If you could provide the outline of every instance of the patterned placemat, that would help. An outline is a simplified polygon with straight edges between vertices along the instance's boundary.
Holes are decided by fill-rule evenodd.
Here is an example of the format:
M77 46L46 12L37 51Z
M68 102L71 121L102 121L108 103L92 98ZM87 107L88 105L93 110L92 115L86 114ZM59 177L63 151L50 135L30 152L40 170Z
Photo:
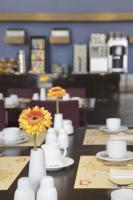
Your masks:
M98 129L86 129L84 138L83 145L105 145L107 140L110 136L110 135L114 135L113 134L102 131L101 131ZM129 129L125 132L128 133L133 133L133 129ZM128 142L129 145L132 145L133 143L133 141Z
M116 186L108 181L108 176L110 169L118 169L122 170L125 169L129 169L133 170L133 165L129 167L124 166L120 166L119 167L118 162L116 166L110 166L110 164L106 162L98 160L95 156L81 156L80 159L79 163L76 177L75 182L74 188L76 189L91 188L97 188L101 189L106 188L116 188ZM133 179L124 179L124 182L132 182L133 180ZM117 179L117 182L123 182L123 179ZM133 186L132 184L131 188Z
M22 146L23 147L30 146L28 147L33 146L32 135L27 135L25 136L29 138L29 140L28 141L18 144L0 144L0 146ZM37 146L40 146L43 142L45 140L46 134L41 134L37 136Z
M29 157L25 156L19 157L19 156L17 157L0 157L0 190L8 190L11 185L23 169L25 167L29 160Z

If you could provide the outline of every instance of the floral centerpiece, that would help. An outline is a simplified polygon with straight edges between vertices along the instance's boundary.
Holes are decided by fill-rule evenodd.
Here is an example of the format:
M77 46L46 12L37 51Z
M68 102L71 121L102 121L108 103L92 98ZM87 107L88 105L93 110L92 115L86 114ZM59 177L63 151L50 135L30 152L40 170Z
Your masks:
M56 100L56 112L58 115L59 111L59 99L63 97L66 93L66 90L61 87L57 86L56 87L52 87L52 88L48 90L48 95L47 93L48 97L53 98L57 99Z
M34 149L31 149L29 167L29 171L28 175L33 189L34 189L35 195L39 187L41 178L46 175L46 169L44 155L43 149L39 148L37 148L37 143L36 138L38 134L44 133L44 130L50 127L52 123L52 120L51 113L46 110L45 108L36 106L32 108L28 108L24 110L23 110L19 117L18 122L19 120L19 127L27 133L30 134L32 134L33 138L33 143Z
M37 150L37 144L36 139L37 135L38 135L44 132L45 129L49 128L52 124L52 117L50 112L42 107L40 108L37 106L36 106L32 108L28 108L24 110L23 110L19 117L18 122L19 120L19 127L27 133L33 135L33 142L34 150Z

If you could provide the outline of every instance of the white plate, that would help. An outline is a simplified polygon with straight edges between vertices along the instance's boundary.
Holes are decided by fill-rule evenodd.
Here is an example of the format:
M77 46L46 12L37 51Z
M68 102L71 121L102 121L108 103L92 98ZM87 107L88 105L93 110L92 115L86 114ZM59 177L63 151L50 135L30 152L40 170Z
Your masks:
M98 152L96 155L96 157L102 160L114 162L121 162L128 161L133 159L133 152L129 151L127 151L127 153L126 157L120 158L112 158L108 157L108 155L106 151L100 151L102 152Z
M5 108L8 109L12 108L16 108L20 105L18 104L13 104L9 105L5 105Z
M0 140L0 144L5 145L14 145L23 143L28 141L30 139L26 136L23 136L23 137L15 141L5 141L1 136Z
M102 131L104 131L110 133L115 133L122 132L128 130L128 127L126 126L121 126L121 128L115 131L107 129L107 127L106 126L102 126L98 128Z
M64 168L68 167L74 164L74 160L72 158L68 157L64 157L62 163L60 165L52 166L46 166L46 170L49 171L57 171Z

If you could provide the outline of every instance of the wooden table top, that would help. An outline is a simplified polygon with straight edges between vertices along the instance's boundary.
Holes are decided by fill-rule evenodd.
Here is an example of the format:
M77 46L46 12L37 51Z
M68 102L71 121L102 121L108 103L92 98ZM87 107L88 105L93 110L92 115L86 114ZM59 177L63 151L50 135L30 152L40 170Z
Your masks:
M86 145L84 146L82 145L85 131L85 128L79 128L75 131L74 135L69 136L70 147L68 151L68 156L74 159L75 162L73 166L66 168L56 172L50 172L46 174L53 176L55 183L55 187L57 188L58 196L58 200L86 200L90 199L97 200L110 200L110 194L112 190L110 189L74 189L75 178L76 176L78 165L79 159L81 155L95 155L98 151L102 151L105 150L105 145L90 145L92 146ZM4 191L0 191L0 199L3 200L13 200L14 192L16 190L16 186L18 178L23 176L27 176L28 174L28 165L27 165L20 174L15 181L8 190ZM11 148L6 147L2 147L1 146L0 151L4 150L6 155L10 155L14 156L18 155L25 156L25 155L29 156L30 154L30 148L28 147L9 147ZM133 146L128 146L128 150L133 150Z

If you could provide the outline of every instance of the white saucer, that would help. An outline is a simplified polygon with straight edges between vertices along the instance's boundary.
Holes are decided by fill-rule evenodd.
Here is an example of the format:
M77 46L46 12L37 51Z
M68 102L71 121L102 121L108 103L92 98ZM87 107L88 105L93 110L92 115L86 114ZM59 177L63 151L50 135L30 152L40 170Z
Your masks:
M62 163L60 165L52 166L46 166L46 170L49 171L57 171L70 166L74 164L74 160L72 158L68 157L64 157Z
M5 108L7 109L12 108L16 108L20 105L18 104L5 104Z
M100 151L102 152L98 152L96 155L96 157L102 160L114 162L121 162L128 161L133 159L133 152L129 151L127 151L127 153L126 157L120 158L112 158L108 157L107 151Z
M129 129L128 128L127 126L121 126L121 128L117 130L113 131L115 130L110 130L106 128L108 127L104 126L102 126L98 128L102 131L104 131L110 133L114 133L123 132Z
M30 139L26 136L21 137L20 139L13 141L9 141L3 140L5 139L1 137L0 140L0 144L5 145L14 145L23 143L28 141Z

